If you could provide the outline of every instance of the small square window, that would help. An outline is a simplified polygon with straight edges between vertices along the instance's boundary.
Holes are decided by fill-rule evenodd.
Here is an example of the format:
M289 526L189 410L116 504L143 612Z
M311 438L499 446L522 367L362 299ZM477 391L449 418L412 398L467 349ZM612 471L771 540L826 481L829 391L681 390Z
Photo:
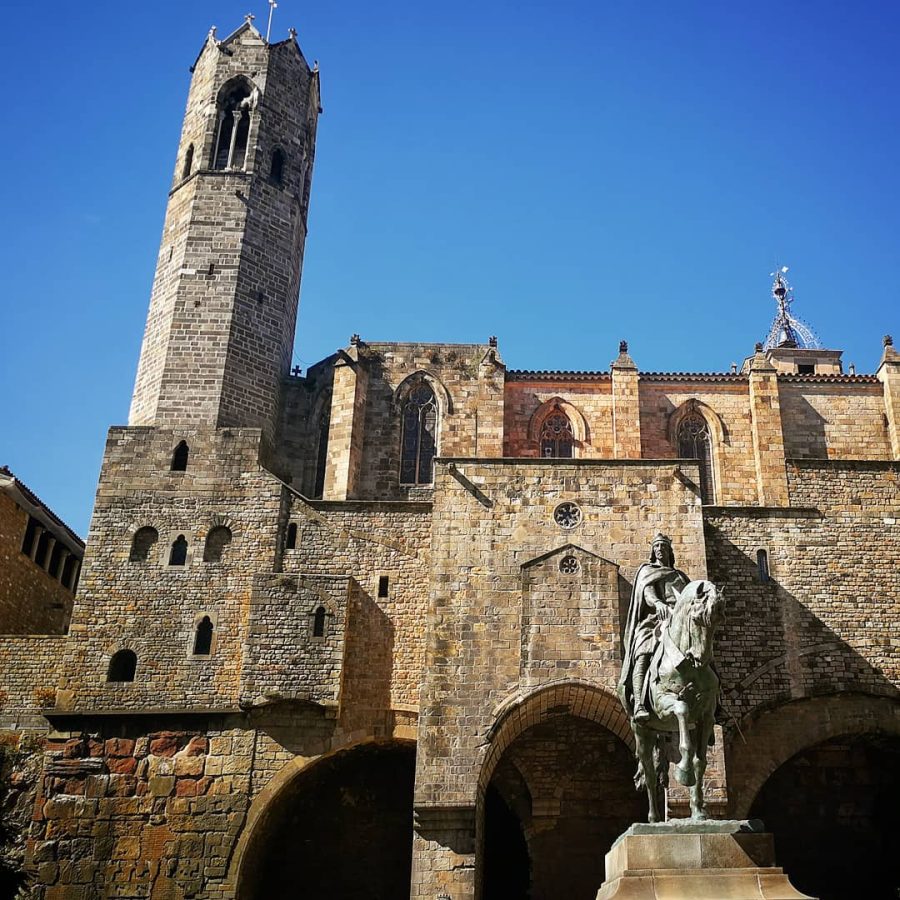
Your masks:
M378 592L377 596L380 598L387 598L389 594L389 576L385 575L379 576L378 585Z
M815 374L815 364L798 364L798 374Z

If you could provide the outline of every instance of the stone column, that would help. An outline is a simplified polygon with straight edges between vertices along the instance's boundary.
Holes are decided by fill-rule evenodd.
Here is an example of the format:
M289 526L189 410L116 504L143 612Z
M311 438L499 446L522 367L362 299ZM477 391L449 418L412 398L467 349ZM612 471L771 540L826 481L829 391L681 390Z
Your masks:
M368 376L360 357L359 336L353 335L349 349L339 351L335 364L329 430L325 480L323 498L329 500L350 500L355 494L361 461Z
M48 540L46 555L42 567L50 575L50 566L53 558L53 554L57 540L54 536L51 535Z
M33 542L29 552L29 556L32 561L36 563L36 559L41 537L45 529L40 525L36 525L34 533Z
M900 460L900 355L894 347L891 335L886 335L883 340L884 352L876 375L883 384L885 411L893 459Z
M410 900L475 900L476 828L475 807L418 807L415 811L412 874Z
M617 358L611 365L613 411L614 459L641 459L641 445L638 374L637 366L628 354L628 346L626 341L621 341Z
M749 375L749 386L752 434L759 504L763 506L788 506L789 502L777 372L775 368L763 352L761 344L757 344L755 354L751 361Z

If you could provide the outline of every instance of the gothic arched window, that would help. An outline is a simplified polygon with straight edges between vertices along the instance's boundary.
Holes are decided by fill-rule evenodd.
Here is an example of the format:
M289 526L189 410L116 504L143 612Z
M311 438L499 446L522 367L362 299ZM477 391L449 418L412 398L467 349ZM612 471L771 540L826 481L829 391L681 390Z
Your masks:
M436 451L437 419L437 406L434 391L425 381L419 383L410 390L402 407L402 422L400 483L407 485L424 485L433 483L433 461Z
M183 534L180 534L173 543L171 547L169 561L169 566L186 566L188 543Z
M251 117L254 105L254 97L252 85L243 78L238 78L224 87L220 97L218 108L218 132L213 157L213 168L219 170L244 168L246 159Z
M572 458L574 454L574 436L571 423L563 411L557 408L543 422L540 435L540 450L542 458Z
M701 499L704 504L711 504L715 502L715 489L710 429L706 420L700 413L691 412L678 425L678 453L681 458L699 460Z

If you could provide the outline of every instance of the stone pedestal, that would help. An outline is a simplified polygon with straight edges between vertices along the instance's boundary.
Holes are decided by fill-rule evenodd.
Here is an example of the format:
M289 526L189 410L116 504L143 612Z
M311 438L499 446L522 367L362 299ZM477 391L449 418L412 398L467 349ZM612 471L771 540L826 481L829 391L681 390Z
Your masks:
M597 895L597 900L739 900L811 900L792 887L786 874L775 865L773 835L764 832L760 820L710 821L673 820L665 823L633 825L619 837L606 856L606 880Z

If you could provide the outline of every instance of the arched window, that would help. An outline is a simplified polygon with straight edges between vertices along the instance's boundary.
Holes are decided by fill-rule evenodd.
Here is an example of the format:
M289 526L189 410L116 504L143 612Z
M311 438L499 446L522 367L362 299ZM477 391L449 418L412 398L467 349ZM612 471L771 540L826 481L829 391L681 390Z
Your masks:
M285 160L285 154L280 148L273 151L271 160L270 179L274 184L279 185L283 183Z
M217 138L213 158L213 168L218 170L233 169L242 169L245 165L251 117L254 106L254 92L250 83L242 78L237 78L224 87L219 100L219 117Z
M196 630L193 651L194 655L210 655L212 645L213 629L213 625L209 616L204 616L197 625Z
M187 149L184 160L182 174L182 179L185 179L189 177L191 173L193 164L194 149L194 145L190 144Z
M289 549L292 550L296 548L297 536L297 523L293 522L290 522L287 528L285 542L285 549Z
M542 424L540 439L540 450L542 458L573 458L574 438L571 422L562 410L558 408L547 417Z
M315 481L313 497L318 498L323 498L327 463L328 440L330 424L330 402L326 402L322 412L319 424Z
M145 526L137 530L133 538L129 560L132 562L146 562L150 557L152 549L158 540L158 533L156 529L150 526Z
M135 653L127 648L116 652L112 657L109 664L107 676L107 682L133 682L135 677L137 658Z
M715 491L710 430L705 418L697 412L691 412L678 424L678 451L681 458L699 460L701 497L703 504L711 504L715 502Z
M170 553L169 562L170 566L186 566L188 544L183 534L180 534L172 544Z
M313 622L313 637L324 637L325 631L325 623L326 611L324 606L320 606L315 610Z
M764 549L759 549L757 552L758 579L760 583L768 583L770 579L769 565L767 551Z
M232 539L232 534L229 528L225 526L218 526L211 529L207 536L204 548L204 562L221 562L226 549Z
M400 484L417 485L431 484L433 480L433 460L436 452L437 408L434 391L426 382L421 382L411 389L403 406L402 421Z
M185 440L181 440L173 452L171 464L171 471L186 471L189 457L189 447Z

